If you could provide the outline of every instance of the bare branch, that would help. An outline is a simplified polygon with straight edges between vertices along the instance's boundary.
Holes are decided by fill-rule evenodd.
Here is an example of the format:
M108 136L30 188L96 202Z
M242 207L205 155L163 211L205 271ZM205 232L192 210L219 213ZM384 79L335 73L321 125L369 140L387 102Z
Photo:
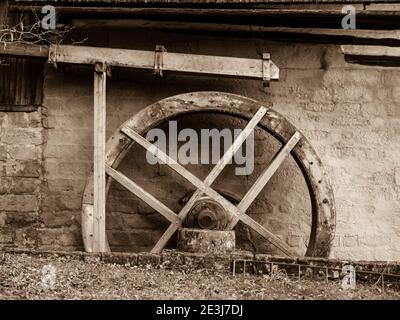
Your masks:
M35 23L27 25L24 23L23 19L19 21L16 25L12 26L8 25L0 25L0 45L6 46L6 45L11 43L32 44L50 45L53 44L58 45L62 43L66 38L66 34L70 32L74 27L68 27L64 25L59 25L54 29L50 29L46 30L42 28L40 19L33 10L34 13ZM72 44L77 44L82 43L86 41L86 39L83 39L77 42L73 42Z

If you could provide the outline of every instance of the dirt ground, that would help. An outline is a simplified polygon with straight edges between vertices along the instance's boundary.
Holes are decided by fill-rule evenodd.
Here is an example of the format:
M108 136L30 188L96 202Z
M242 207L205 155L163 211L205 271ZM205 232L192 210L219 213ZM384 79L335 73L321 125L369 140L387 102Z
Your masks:
M355 290L342 290L338 281L323 282L307 280L290 279L282 275L267 276L241 275L234 276L229 272L213 272L205 270L177 271L163 269L145 268L108 264L94 260L89 262L67 257L56 257L34 256L23 254L0 253L0 299L197 299L327 299L400 299L400 292L388 289L383 292L380 287L358 283ZM49 274L54 273L55 277Z

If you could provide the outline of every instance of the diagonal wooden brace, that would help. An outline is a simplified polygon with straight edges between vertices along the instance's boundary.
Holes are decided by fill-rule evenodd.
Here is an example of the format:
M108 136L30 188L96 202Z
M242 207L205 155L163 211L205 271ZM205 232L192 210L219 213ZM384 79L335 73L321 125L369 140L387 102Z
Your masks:
M142 146L155 156L162 162L169 166L193 185L223 206L232 214L252 228L288 256L293 256L293 254L286 244L272 233L241 211L217 192L208 186L202 181L195 176L158 148L129 127L123 127L122 132Z
M106 166L106 171L108 175L118 182L128 190L137 196L162 215L174 225L180 226L182 222L178 215L158 200L135 183L127 177L121 173L107 165Z
M301 134L299 132L295 132L295 133L279 152L275 156L268 167L266 168L246 194L238 205L238 209L243 212L246 212L247 210L259 194L269 181L273 175L278 169L284 161L301 138ZM232 220L228 226L228 229L233 229L239 220L236 218Z
M252 132L262 118L266 113L268 109L261 107L249 122L245 128L226 152L223 156L217 163L209 174L204 181L207 186L211 186L212 184L232 158L233 156ZM151 252L154 253L159 253L165 246L174 233L177 231L178 227L172 223L159 240L154 247ZM181 210L178 216L179 216L181 220L184 220L192 207L202 194L202 192L197 189L189 200Z

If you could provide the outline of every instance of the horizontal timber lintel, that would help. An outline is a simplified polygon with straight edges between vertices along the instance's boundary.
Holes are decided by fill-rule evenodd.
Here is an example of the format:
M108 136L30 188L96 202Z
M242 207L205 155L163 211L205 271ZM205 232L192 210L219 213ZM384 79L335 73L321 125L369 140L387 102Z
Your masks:
M6 55L23 56L41 58L48 58L49 62L54 64L61 63L89 65L94 65L99 62L105 63L109 66L114 67L119 67L154 70L156 61L155 55L155 51L150 51L123 49L106 48L71 45L53 45L49 47L51 48L30 44L11 43L6 46L0 46L0 55ZM158 62L157 69L167 72L222 76L254 79L271 80L279 80L279 69L270 59L256 59L232 57L188 54L182 53L158 52L163 57Z

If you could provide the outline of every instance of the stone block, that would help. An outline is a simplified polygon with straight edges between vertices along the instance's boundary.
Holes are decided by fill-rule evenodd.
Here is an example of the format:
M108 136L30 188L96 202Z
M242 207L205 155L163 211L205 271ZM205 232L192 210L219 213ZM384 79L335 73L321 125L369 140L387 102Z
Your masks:
M138 254L138 266L147 267L145 266L158 267L161 263L161 256L156 254L146 253L148 252L143 252Z
M134 253L130 253L112 252L108 252L106 253L102 253L101 256L102 260L106 263L111 263L123 265L136 266L138 263L138 255Z
M11 158L17 160L35 160L39 159L40 155L40 150L38 147L31 145L14 145L9 147L8 152Z
M183 228L178 231L177 249L180 251L189 252L201 253L201 252L205 253L224 254L233 251L235 247L235 235L234 231L216 230L194 229Z
M0 145L0 161L6 161L7 159L7 149L5 145Z
M5 167L6 173L7 176L14 177L37 178L39 178L41 174L42 169L42 165L40 161L35 160L31 161L21 161L17 160L19 161L8 161Z
M395 182L397 186L400 186L400 167L396 167L394 170Z
M33 194L39 191L40 186L41 182L39 179L33 178L12 178L12 184L9 192L13 194Z
M346 235L342 238L344 248L345 247L354 247L358 246L358 236L356 235Z
M5 144L16 145L24 144L29 145L29 144L34 145L41 145L43 142L43 138L42 133L40 129L9 128L4 133L1 138L1 142Z
M0 211L8 211L25 212L29 212L36 211L39 209L37 196L31 195L14 195L0 195Z
M11 244L13 241L13 236L12 231L8 229L0 228L0 246L3 245L7 244Z

